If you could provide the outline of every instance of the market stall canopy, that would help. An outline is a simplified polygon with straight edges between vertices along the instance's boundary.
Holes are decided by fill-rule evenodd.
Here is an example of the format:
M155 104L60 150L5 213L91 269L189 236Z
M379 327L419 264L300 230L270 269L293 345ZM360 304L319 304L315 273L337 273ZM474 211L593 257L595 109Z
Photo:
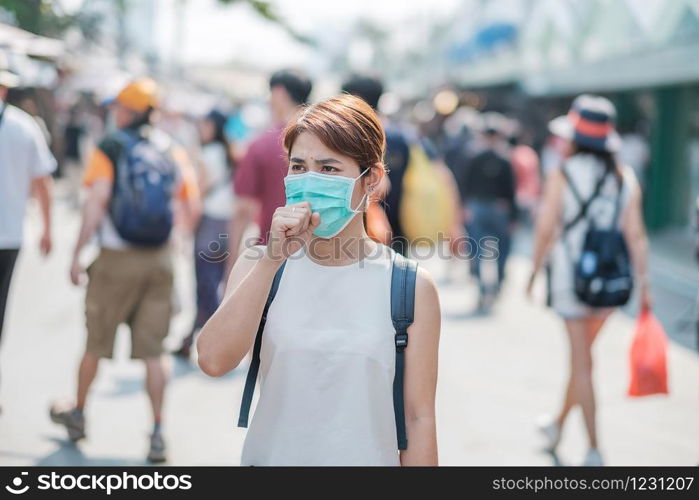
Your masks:
M485 57L504 46L512 46L517 42L518 32L518 27L511 23L507 22L494 22L481 28L470 38L460 43L455 44L449 49L448 54L451 61L456 63L472 61L476 60L481 57Z
M35 34L10 25L0 23L0 49L8 50L15 53L23 54L31 57L54 60L60 58L65 52L65 45L63 41L41 36Z
M693 64L699 53L699 43L691 45L664 48L660 50L626 56L621 58L598 61L550 71L545 70L523 76L520 81L524 90L531 95L569 95L592 90L602 92L638 88L680 84L699 81L699 64Z
M503 21L491 23L476 28L466 41L452 45L445 55L451 63L449 73L459 85L477 88L517 83L529 95L568 95L592 91L600 92L691 83L699 81L699 0L679 0L656 3L653 10L644 2L629 0L591 0L579 3L561 2L557 0L541 0L531 4L533 9L513 24Z

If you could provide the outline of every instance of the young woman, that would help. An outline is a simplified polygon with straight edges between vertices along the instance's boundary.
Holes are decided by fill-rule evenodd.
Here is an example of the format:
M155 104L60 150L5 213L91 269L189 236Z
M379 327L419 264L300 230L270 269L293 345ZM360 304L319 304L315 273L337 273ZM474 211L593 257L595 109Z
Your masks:
M203 195L203 212L196 229L194 247L197 307L196 314L190 333L184 338L180 347L175 354L185 358L189 358L194 337L220 304L221 295L220 290L225 270L228 245L226 236L233 208L232 164L230 146L224 132L226 116L213 109L199 123L199 131L201 143L201 160L199 180L200 190Z
M589 441L589 448L584 465L602 465L602 459L599 453L595 418L596 409L592 375L592 344L612 310L611 308L593 308L580 301L575 294L573 282L574 266L580 256L584 238L591 220L599 228L611 227L614 223L620 228L629 249L639 291L642 309L650 306L649 289L646 275L647 241L641 210L641 193L633 171L617 162L614 154L620 146L620 139L614 128L615 108L606 98L584 95L576 99L568 115L553 120L549 127L552 133L569 141L569 153L561 168L549 172L537 220L532 271L527 292L531 292L536 274L543 265L550 248L550 268L549 299L553 308L564 320L570 342L571 354L570 376L562 406L557 418L540 421L541 430L546 436L548 449L553 452L558 444L565 420L573 406L581 405ZM590 200L586 217L578 217L582 206L575 193L584 200ZM565 226L577 218L577 222L564 231Z
M237 366L251 348L272 281L281 264L286 262L277 293L269 310L261 348L260 398L246 439L241 460L243 465L437 465L435 398L440 309L436 288L428 273L418 268L415 295L414 324L408 329L409 345L405 350L404 401L408 448L398 453L392 391L396 354L390 302L393 251L368 238L361 214L385 174L382 160L385 146L384 130L372 109L360 98L344 95L307 107L286 129L283 142L290 161L286 183L287 206L278 208L273 218L268 246L250 248L241 255L231 272L223 303L203 328L197 344L201 369L210 376L222 376Z

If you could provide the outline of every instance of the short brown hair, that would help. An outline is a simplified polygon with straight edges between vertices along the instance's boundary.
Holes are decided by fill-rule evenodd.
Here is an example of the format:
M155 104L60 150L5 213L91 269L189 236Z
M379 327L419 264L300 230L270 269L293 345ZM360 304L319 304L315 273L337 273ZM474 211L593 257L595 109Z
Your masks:
M353 159L358 163L361 172L371 168L384 168L383 158L386 144L384 130L376 114L370 106L360 98L345 94L305 107L302 111L285 129L283 143L288 155L295 141L301 133L308 132L318 137L323 144L329 148Z

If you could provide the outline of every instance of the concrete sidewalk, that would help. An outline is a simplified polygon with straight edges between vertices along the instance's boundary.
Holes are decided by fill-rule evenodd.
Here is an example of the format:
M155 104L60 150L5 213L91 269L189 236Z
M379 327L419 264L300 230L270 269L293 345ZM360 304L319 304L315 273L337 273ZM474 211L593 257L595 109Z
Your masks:
M76 447L67 442L63 430L49 421L48 406L54 398L73 395L77 365L84 344L83 289L72 287L68 281L69 254L78 230L76 216L57 206L55 254L45 262L37 255L35 213L28 225L27 244L20 257L11 295L0 359L2 372L0 430L0 465L122 465L143 464L150 430L148 401L143 390L143 367L128 359L128 331L119 332L118 357L103 363L87 410L88 438ZM515 255L510 263L508 284L492 317L468 315L475 302L474 290L465 283L465 266L455 266L457 281L440 287L443 315L438 396L438 426L441 464L449 465L553 465L553 457L540 451L541 443L533 424L539 413L556 411L567 373L567 345L561 322L541 305L527 303L522 292L528 267L527 258ZM672 342L669 353L671 395L632 400L624 395L628 381L628 349L633 330L633 319L617 312L602 333L595 349L601 448L609 465L697 465L699 458L699 357L695 352ZM172 465L237 464L245 431L235 427L245 372L244 366L222 379L209 379L193 365L172 360L173 375L166 403L164 428ZM189 326L194 289L187 255L182 254L178 263L178 290L185 310L174 320L169 345L174 346ZM582 420L576 411L565 431L559 459L562 464L578 464L586 451ZM439 281L446 269L443 262L433 259L425 264Z
M682 345L699 352L699 338L697 333L699 281L699 266L695 258L693 236L685 229L673 229L651 235L650 278L655 290L654 296L660 320L665 324L671 338Z

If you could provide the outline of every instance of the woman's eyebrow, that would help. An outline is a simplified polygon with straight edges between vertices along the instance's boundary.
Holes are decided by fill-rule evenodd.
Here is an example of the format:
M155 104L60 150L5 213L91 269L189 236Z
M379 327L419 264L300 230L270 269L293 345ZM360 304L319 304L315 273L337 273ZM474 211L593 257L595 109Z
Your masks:
M314 163L319 164L339 164L343 163L339 160L332 158L323 158L325 159L320 159L314 160ZM292 157L288 159L292 163L305 163L305 159L298 157Z

